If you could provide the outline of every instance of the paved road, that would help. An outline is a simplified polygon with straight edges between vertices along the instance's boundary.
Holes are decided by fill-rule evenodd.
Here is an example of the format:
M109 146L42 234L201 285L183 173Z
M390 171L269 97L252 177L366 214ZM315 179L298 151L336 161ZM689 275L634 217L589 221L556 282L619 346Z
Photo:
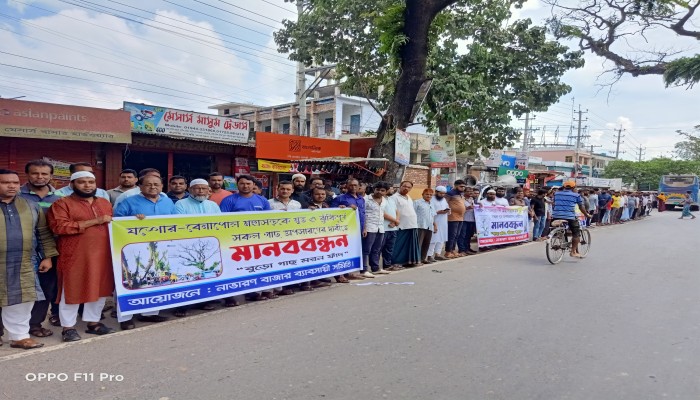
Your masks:
M644 221L594 230L592 254L584 261L567 259L556 267L546 263L543 244L531 244L382 277L376 282L416 282L412 285L343 286L208 314L72 344L51 346L39 352L10 352L5 344L0 353L0 399L378 399L700 399L700 290L698 222L675 220L679 213L664 213ZM68 382L29 382L26 375L44 372L67 373ZM123 375L122 382L99 382L100 373ZM74 382L74 373L93 373L95 382Z

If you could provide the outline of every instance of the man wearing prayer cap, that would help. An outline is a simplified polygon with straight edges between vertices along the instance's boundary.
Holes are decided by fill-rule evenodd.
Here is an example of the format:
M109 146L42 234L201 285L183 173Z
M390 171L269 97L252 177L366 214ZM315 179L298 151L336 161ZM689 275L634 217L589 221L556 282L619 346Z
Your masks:
M93 173L93 169L91 164L86 162L77 162L69 165L69 171L72 175L77 172L88 172ZM64 197L70 196L73 192L73 189L71 185L68 185L56 191L55 194L59 196ZM104 189L98 188L96 190L96 196L111 201L109 194Z
M450 211L449 205L445 197L447 192L446 186L437 186L431 202L437 213L435 219L435 223L437 226L437 231L432 235L430 245L427 256L428 256L427 260L429 263L438 260L446 260L446 258L442 256L442 251L448 239L448 215Z
M306 187L306 176L302 174L294 174L292 177L292 182L294 187L294 191L290 197L294 200L298 201L301 205L303 209L307 209L312 201L305 193Z
M221 213L219 206L215 202L208 200L209 196L209 183L203 179L193 179L189 185L189 196L177 202L175 205L176 210L178 214L217 214Z
M63 341L69 342L82 339L75 327L80 304L84 304L82 318L87 324L86 333L98 335L111 334L113 330L100 322L102 310L106 300L114 290L114 281L109 239L108 226L112 219L112 207L110 201L96 195L97 190L95 176L90 171L79 171L70 175L72 194L53 203L46 217L53 233L58 236L59 255L57 264L58 284L59 319L63 328L62 335Z
M203 179L193 179L189 185L189 196L175 203L175 207L178 214L200 215L203 214L220 214L221 210L215 202L208 200L210 191L209 182ZM188 306L175 308L173 312L174 316L179 318L187 316ZM216 301L200 303L198 307L203 310L212 310ZM234 297L225 299L224 306L231 307L239 304Z

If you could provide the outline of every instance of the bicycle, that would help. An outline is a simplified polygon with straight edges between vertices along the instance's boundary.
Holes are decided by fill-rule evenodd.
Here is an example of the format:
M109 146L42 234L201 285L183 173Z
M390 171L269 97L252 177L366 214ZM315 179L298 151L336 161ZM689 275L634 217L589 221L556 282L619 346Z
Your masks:
M572 246L570 238L570 232L568 229L568 224L566 220L553 220L550 225L553 229L547 237L546 246L546 254L548 261L552 264L556 265L563 259L565 252L570 251ZM582 226L581 229L581 239L578 247L579 253L582 257L586 256L590 250L591 242L591 236L590 232L587 228Z

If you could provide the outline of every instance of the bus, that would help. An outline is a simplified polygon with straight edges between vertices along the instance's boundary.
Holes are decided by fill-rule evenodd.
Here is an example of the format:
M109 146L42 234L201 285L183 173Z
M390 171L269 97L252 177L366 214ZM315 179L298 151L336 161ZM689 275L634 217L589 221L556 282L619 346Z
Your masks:
M686 192L690 191L692 200L691 209L698 211L698 193L700 188L698 175L665 175L661 177L659 188L659 193L663 193L667 196L666 205L668 209L673 210L677 206L683 206L683 202Z

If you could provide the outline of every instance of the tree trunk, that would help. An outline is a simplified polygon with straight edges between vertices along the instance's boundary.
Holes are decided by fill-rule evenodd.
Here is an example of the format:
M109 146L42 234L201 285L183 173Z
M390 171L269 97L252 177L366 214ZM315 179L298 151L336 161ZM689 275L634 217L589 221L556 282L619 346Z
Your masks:
M403 168L398 164L393 162L395 153L395 132L397 128L403 130L407 128L415 100L421 86L426 79L425 75L429 50L429 29L434 19L438 13L457 0L407 0L405 13L403 33L407 36L407 42L399 51L401 74L397 80L393 98L384 117L377 131L377 145L372 153L377 157L384 157L391 161L387 168L386 179L393 184L402 178Z

